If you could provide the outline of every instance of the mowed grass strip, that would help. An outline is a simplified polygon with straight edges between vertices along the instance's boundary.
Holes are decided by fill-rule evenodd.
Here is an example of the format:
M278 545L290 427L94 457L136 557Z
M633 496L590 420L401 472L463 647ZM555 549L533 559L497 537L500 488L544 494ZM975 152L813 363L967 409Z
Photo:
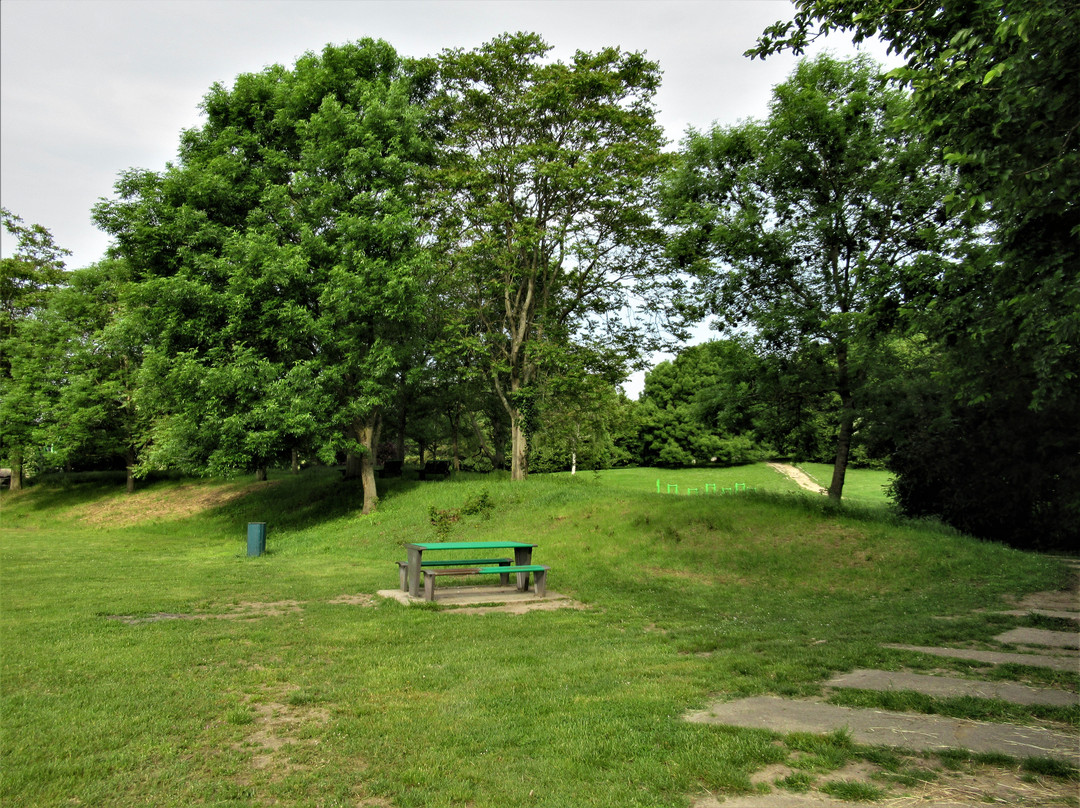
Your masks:
M955 639L984 642L1001 628L1001 617L973 617L942 628L937 616L1000 606L1002 596L1061 586L1065 577L1057 562L933 528L831 512L763 465L706 472L760 489L736 495L686 495L681 470L680 495L656 494L656 479L673 474L650 469L540 476L516 485L496 475L463 475L449 482L386 481L378 514L360 518L358 492L330 470L273 476L269 483L165 481L150 484L128 501L109 484L43 485L3 497L0 530L0 631L3 725L0 749L0 801L5 805L221 805L566 806L686 805L693 795L751 791L749 774L788 755L770 733L687 724L680 716L715 699L762 693L814 696L836 671L907 664L909 656L879 646L949 631ZM430 510L456 508L485 494L493 507L452 524L450 539L523 539L538 543L534 560L552 567L548 586L586 607L525 614L464 615L429 607L404 607L371 596L396 586L403 542L434 538ZM246 558L246 522L268 522L268 555Z

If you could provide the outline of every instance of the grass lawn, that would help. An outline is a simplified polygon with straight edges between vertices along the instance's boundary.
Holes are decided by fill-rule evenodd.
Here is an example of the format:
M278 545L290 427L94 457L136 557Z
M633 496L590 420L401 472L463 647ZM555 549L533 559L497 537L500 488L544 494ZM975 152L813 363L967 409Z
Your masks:
M862 506L887 506L891 503L886 492L894 477L891 472L850 468L846 471L842 497L846 502ZM832 480L833 468L832 464L810 463L798 463L799 468L824 488L828 488Z
M328 469L268 481L162 481L126 497L120 483L42 484L0 500L0 804L7 806L475 806L684 806L700 795L750 793L752 772L795 753L826 768L860 752L840 738L812 742L822 747L810 755L805 738L689 724L680 716L717 698L757 694L821 695L824 678L857 667L968 667L881 648L882 643L981 643L1024 620L972 610L1002 606L1002 596L1062 586L1066 573L1056 561L887 516L835 513L762 464L738 469L664 472L648 469L540 476L518 485L494 475L461 475L449 482L386 481L378 514L359 517L360 494ZM452 526L451 540L528 539L539 544L533 560L550 565L549 588L578 600L583 608L512 614L472 614L386 602L372 593L396 587L403 542L435 539L429 509L459 508L483 494L494 504L488 513L466 516ZM247 559L245 524L268 522L268 555ZM1028 680L1076 690L1079 676L1030 670ZM728 494L685 494L706 482L759 489ZM1049 718L1076 723L1076 711Z

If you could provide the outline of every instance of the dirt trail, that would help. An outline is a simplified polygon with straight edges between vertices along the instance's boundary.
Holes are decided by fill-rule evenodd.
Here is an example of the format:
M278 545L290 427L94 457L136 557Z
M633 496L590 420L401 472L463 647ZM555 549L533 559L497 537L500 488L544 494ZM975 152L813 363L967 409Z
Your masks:
M827 494L827 490L821 486L806 474L792 465L773 462L767 464L776 471L790 478L801 487L810 491L821 494Z

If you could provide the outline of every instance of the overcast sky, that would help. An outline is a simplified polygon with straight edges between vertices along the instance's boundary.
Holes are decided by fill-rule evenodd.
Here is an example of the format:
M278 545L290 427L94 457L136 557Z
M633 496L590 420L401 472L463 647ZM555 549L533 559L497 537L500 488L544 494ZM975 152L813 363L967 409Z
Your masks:
M213 82L229 84L238 73L255 72L275 63L291 66L303 52L365 37L384 38L405 56L431 56L446 48L473 48L506 31L537 31L554 47L554 58L569 59L576 50L594 51L610 45L645 53L659 63L665 78L656 99L660 121L674 145L690 125L699 128L765 115L771 87L785 79L795 62L788 54L754 62L742 56L767 24L791 17L792 5L784 0L78 0L4 0L0 5L0 203L28 222L45 225L60 245L72 251L68 267L86 266L102 257L109 240L90 221L90 209L99 198L110 196L118 173L132 166L159 170L175 156L180 130L201 124L198 104ZM841 56L855 53L851 43L839 37L821 45ZM870 54L884 61L884 47L871 47ZM14 247L4 233L3 254Z

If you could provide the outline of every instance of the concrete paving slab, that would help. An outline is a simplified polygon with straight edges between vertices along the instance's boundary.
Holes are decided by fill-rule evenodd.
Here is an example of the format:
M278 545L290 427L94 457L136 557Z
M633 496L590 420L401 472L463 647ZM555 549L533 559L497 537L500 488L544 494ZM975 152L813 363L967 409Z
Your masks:
M1080 704L1080 694L1055 689L1039 688L1004 682L985 682L944 676L862 669L839 675L825 683L829 687L885 691L907 690L939 698L946 698L968 696L987 699L997 699L1020 705L1070 706Z
M1018 609L999 612L997 614L1012 616L1025 617L1029 615L1037 615L1066 620L1072 620L1080 622L1080 613L1076 612L1071 612L1040 609L1034 609L1026 610Z
M692 722L764 729L782 733L803 732L822 734L846 728L854 740L860 743L927 751L957 748L977 752L1006 754L1018 757L1052 757L1080 766L1080 736L1047 729L955 719L938 716L849 708L815 702L764 696L717 703L705 710L686 714L685 719Z
M1069 612L1075 612L1080 611L1080 593L1075 589L1032 593L1016 601L1017 606L1027 609L1046 609Z
M917 646L898 644L885 644L885 648L918 652L936 656L970 660L990 664L1017 664L1080 673L1080 657L1071 655L1054 656L990 651Z
M506 605L513 604L552 603L569 600L564 595L548 590L544 597L538 596L534 591L520 592L513 587L489 586L449 586L437 590L435 603L440 606L454 607L463 606L475 606L483 604ZM398 589L377 591L378 596L395 600L406 605L428 603L421 597L413 597L407 592Z
M1041 646L1051 648L1063 648L1080 650L1080 632L1058 631L1021 627L997 635L994 639L999 642L1020 645Z

